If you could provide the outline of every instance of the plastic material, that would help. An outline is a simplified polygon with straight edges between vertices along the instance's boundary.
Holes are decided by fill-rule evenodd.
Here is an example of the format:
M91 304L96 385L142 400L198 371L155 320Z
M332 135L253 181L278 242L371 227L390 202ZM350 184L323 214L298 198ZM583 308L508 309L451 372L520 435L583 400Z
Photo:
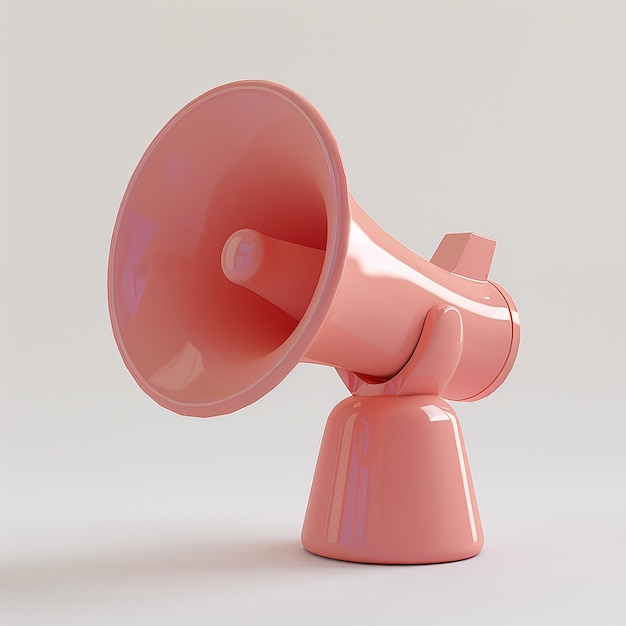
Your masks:
M218 87L188 104L162 130L145 153L131 179L121 205L112 240L109 268L109 304L115 337L127 367L143 390L165 407L182 414L204 417L232 412L256 400L278 384L299 361L322 363L379 380L390 378L402 368L415 348L428 310L443 302L458 308L467 335L458 368L442 395L453 400L477 399L496 389L513 365L519 341L518 315L510 298L495 283L463 277L430 263L405 247L375 224L350 195L338 146L325 122L311 104L284 86L260 81L246 81ZM229 280L222 267L224 246L243 230L276 240L271 247L283 249L281 277L248 290ZM317 251L305 265L301 253L288 260L287 243ZM297 270L306 267L297 290ZM264 277L275 274L269 265Z
M344 382L356 396L339 404L331 414L323 438L302 533L303 544L309 551L332 558L373 563L426 563L450 561L475 556L483 546L483 537L475 495L459 422L452 408L438 395L454 374L463 351L463 328L461 314L452 306L437 306L429 311L416 349L403 369L389 381L368 383L354 374L342 374Z
M225 275L230 281L248 288L282 309L296 320L300 320L308 307L319 278L324 259L324 251L318 249L278 240L249 229L242 229L233 234L225 243L222 254L222 269Z
M432 263L450 272L464 277L481 281L487 280L496 244L495 240L472 233L456 233L445 235L431 259Z
M302 543L308 551L331 558L370 563L431 563L457 560L474 556L481 550L484 541L475 495L461 431L456 415L450 405L437 396L383 396L347 398L336 407L329 417L321 447L302 533Z
M471 232L446 235L430 262L405 247L372 221L350 194L340 152L334 137L318 111L300 95L283 86L263 81L242 81L215 88L188 104L168 122L146 151L131 178L121 204L111 242L108 279L109 307L114 335L125 364L141 388L161 405L180 414L202 417L228 413L252 403L277 385L299 361L333 365L354 396L333 411L324 439L302 537L308 550L337 558L379 562L428 562L463 558L479 551L482 535L458 420L446 400L477 400L500 386L513 366L519 343L519 320L511 296L487 278L496 242Z

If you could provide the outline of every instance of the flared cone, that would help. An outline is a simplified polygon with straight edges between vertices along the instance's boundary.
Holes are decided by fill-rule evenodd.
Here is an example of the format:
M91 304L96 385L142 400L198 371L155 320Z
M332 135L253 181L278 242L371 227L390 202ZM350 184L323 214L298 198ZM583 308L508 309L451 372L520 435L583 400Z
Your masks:
M442 304L454 306L462 318L462 353L456 370L440 395L451 400L474 400L489 394L505 379L513 364L519 342L519 324L513 302L503 289L486 278L495 242L469 233L444 239L431 263L411 251L379 227L350 196L339 148L324 120L312 105L290 89L268 82L248 81L221 86L187 105L165 126L146 151L130 181L121 205L111 243L108 284L110 313L115 337L126 365L142 389L163 406L181 414L204 417L231 412L253 402L277 385L300 360L336 366L352 391L367 394L362 385L393 379L415 352L428 312Z
M125 363L140 387L162 406L181 414L204 417L231 412L252 403L278 384L303 356L324 321L339 282L348 244L350 217L347 184L338 146L320 114L301 96L282 86L262 81L245 81L225 85L200 96L177 113L151 143L131 178L119 210L111 244L108 279L109 306L114 335ZM298 320L257 294L228 280L222 271L221 256L225 243L238 229L254 229L270 237L322 251L318 279L310 283L309 304Z

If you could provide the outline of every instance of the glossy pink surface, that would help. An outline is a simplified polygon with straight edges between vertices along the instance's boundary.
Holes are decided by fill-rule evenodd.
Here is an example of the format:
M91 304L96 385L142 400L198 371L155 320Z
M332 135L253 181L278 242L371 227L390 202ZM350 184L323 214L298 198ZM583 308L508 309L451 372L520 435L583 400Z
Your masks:
M436 396L401 396L351 397L341 402L330 415L323 438L302 533L303 547L316 554L342 560L372 563L431 563L457 560L474 556L481 550L484 540L474 490L462 435L455 413L447 403Z
M142 389L163 406L179 413L203 417L231 412L253 402L274 387L297 364L322 325L341 276L350 222L347 185L336 143L318 112L304 98L281 86L258 80L221 86L188 104L165 126L146 151L130 181L121 205L112 239L109 266L109 306L115 338L128 369ZM324 251L318 280L306 283L297 300L309 304L306 312L296 303L300 321L251 290L229 281L222 270L222 253L228 239L241 229L252 229L268 237Z
M108 279L109 307L115 338L125 363L140 387L162 406L182 414L203 417L231 412L255 401L279 383L300 360L334 366L353 396L338 405L329 418L314 478L302 536L306 549L333 558L376 563L422 563L454 560L476 555L484 541L460 427L453 409L442 399L475 400L489 394L503 382L513 365L519 345L519 321L513 299L488 277L496 241L473 233L454 233L445 236L430 262L405 247L372 221L350 194L339 149L326 123L310 102L283 86L262 81L244 81L215 88L184 107L160 132L141 159L124 195L112 237Z
M404 367L393 377L380 381L373 378L368 379L346 370L339 370L340 376L352 394L360 396L376 396L439 395L445 389L457 370L463 351L463 320L458 310L448 305L440 305L428 311L417 346Z
M296 244L272 238L250 229L242 229L231 235L224 246L222 254L222 269L226 277L233 282L255 292L267 301L271 302L298 321L303 317L309 305L319 279L324 260L324 250Z
M458 275L427 261L401 244L382 229L350 198L351 222L347 254L339 287L325 321L304 359L334 365L341 371L357 373L366 380L385 380L391 378L405 365L416 346L429 310L440 303L454 306L462 315L464 332L463 350L457 369L441 395L449 400L474 400L489 394L503 381L514 363L519 342L519 321L512 301L492 282Z
M350 196L338 146L323 119L310 103L286 87L261 81L242 81L214 89L183 108L162 130L145 153L131 179L121 205L112 240L109 268L109 304L115 337L127 367L141 387L160 404L183 415L208 416L230 412L253 402L275 386L301 360L323 363L376 380L389 379L402 368L414 350L428 310L441 303L453 305L462 315L465 332L464 347L457 371L442 394L448 399L465 400L486 396L501 383L513 364L519 339L517 315L510 297L491 282L457 275L414 254L375 224ZM273 277L255 290L243 288L225 276L222 256L228 241L242 228L285 243L316 250L317 260L304 264L302 255L280 257L281 274L274 274L276 260L256 276ZM308 268L296 290L298 264Z
M496 245L495 240L472 233L454 233L445 235L431 258L431 263L454 274L479 281L487 280Z

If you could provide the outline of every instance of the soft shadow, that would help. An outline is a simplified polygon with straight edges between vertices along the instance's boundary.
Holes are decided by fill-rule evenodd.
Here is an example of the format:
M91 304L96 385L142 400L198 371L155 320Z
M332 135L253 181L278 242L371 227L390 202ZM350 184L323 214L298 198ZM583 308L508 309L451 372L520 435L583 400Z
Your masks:
M233 541L217 543L196 544L158 545L148 546L144 543L140 549L128 549L128 544L103 546L99 552L77 553L68 556L37 560L32 558L20 562L0 565L0 587L4 592L21 595L45 589L68 588L84 584L92 585L123 580L145 580L197 575L209 577L228 578L243 572L261 577L270 571L301 572L341 567L347 564L318 557L307 552L297 540L281 541L259 539L255 541Z

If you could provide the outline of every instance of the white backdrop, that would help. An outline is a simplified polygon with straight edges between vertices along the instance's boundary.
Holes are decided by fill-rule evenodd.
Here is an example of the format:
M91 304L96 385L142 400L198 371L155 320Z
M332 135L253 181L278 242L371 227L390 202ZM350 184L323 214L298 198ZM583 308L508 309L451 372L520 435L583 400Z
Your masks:
M0 4L0 272L2 291L0 314L0 551L0 621L7 625L415 623L426 619L440 624L621 623L625 615L626 433L623 397L624 359L626 156L626 4L618 0L427 2L167 1L56 2L3 0ZM445 232L474 230L499 241L491 274L517 301L523 325L519 359L505 385L484 401L456 406L463 425L486 537L485 550L473 560L439 566L383 567L334 562L309 555L299 545L299 534L321 435L328 411L347 393L332 369L300 365L280 386L254 405L229 416L200 420L170 414L142 394L122 365L111 334L106 303L106 265L111 231L125 186L141 154L164 123L188 101L214 86L245 77L283 82L309 99L323 113L341 145L353 194L375 220L409 247L428 259Z

